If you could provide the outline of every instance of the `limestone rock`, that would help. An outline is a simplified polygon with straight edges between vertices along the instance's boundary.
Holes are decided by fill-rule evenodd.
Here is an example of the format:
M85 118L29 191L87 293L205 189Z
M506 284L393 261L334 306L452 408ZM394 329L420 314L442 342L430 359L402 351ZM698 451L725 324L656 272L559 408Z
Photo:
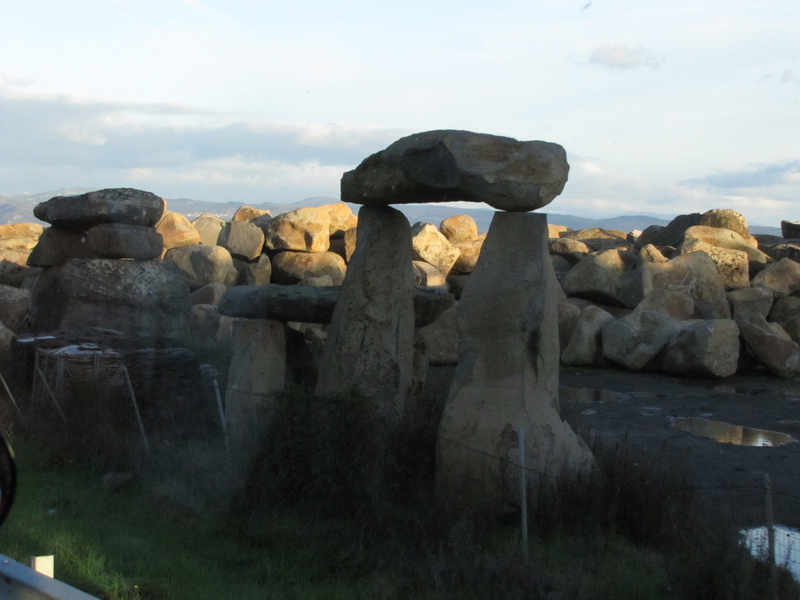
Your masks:
M537 141L520 142L511 138L453 130L440 130L415 134L402 138L384 150L368 157L354 170L343 174L340 196L344 202L372 205L458 201L484 202L497 209L508 211L531 211L546 205L561 193L567 180L569 168L564 149L556 144Z
M447 239L451 244L455 246L475 240L478 235L478 228L474 218L468 215L457 215L447 218L442 221L439 226L439 230Z
M271 262L267 254L262 254L257 261L246 264L239 273L239 285L255 286L269 284L272 278L272 267Z
M265 227L266 247L271 250L287 250L317 252L325 252L329 250L329 243L331 224L331 213L322 207L305 207L275 216Z
M458 257L452 267L451 273L458 274L467 274L472 272L480 256L481 250L484 242L484 238L479 238L472 241L458 244L454 247L460 252Z
M726 289L738 289L750 286L749 265L747 253L742 251L719 247L694 239L689 239L688 234L680 248L681 253L688 253L702 251L706 253L714 263L721 281Z
M602 345L604 357L631 370L638 371L645 367L659 352L679 330L680 326L676 321L661 313L653 311L636 311L627 316L616 320L604 326L602 330Z
M447 286L445 277L437 268L423 261L414 260L413 262L415 281L415 285L430 287L436 287L441 288L447 291Z
M628 299L620 297L619 288L620 279L625 272L633 269L636 265L636 257L632 252L614 249L601 252L590 254L569 271L562 280L562 287L567 296L576 296L606 304L628 304Z
M464 500L468 504L495 514L505 514L518 497L517 473L520 462L518 436L524 435L525 466L547 478L529 480L533 489L550 484L549 477L569 477L592 468L593 460L589 449L561 418L558 412L558 331L556 282L548 256L546 215L498 213L494 215L484 246L482 257L469 279L458 308L459 344L459 364L440 423L437 447L437 490L441 496Z
M729 319L720 319L695 322L684 326L667 344L660 357L660 365L666 372L691 376L724 378L732 375L736 372L739 359L739 330L735 322Z
M211 305L218 306L227 289L227 288L224 284L217 282L212 282L190 293L190 302L194 305Z
M108 259L122 259L151 260L161 257L164 248L162 236L154 228L120 223L95 225L86 232L86 242L91 253L96 257Z
M699 225L730 230L736 233L744 239L748 239L750 236L748 224L746 218L739 212L729 209L712 209L702 214Z
M648 311L658 312L677 321L688 320L692 318L695 311L694 300L686 294L666 289L654 289L638 304L634 310L635 312Z
M788 258L783 258L766 267L755 276L752 281L752 286L760 286L770 290L775 298L779 298L793 293L800 290L800 264Z
M562 232L559 238L579 241L588 247L590 251L601 251L618 247L622 249L630 247L627 237L622 231L609 230L598 228L587 228L579 230Z
M446 277L450 272L460 253L434 225L420 222L411 227L413 254L414 259L423 261L434 266Z
M28 258L28 265L32 267L52 267L61 266L73 258L95 258L89 248L86 233L54 226L45 229L37 245L31 252Z
M246 205L241 205L235 212L231 219L232 222L248 222L263 216L265 215L270 216L270 211L256 208Z
M773 302L773 295L771 291L763 287L751 287L728 292L727 297L731 310L732 317L737 323L743 321L748 320L754 316L759 315L765 318L769 315Z
M581 241L567 238L549 238L548 245L550 254L562 257L574 264L576 264L589 254L591 250L588 246Z
M115 329L134 339L141 339L143 344L174 343L186 334L190 312L189 289L184 273L171 261L132 261L95 259L91 260L73 259L60 268L45 269L39 277L32 291L30 307L26 323L26 330L36 332L62 331L81 333L94 327Z
M757 360L765 365L770 372L779 377L790 378L800 375L800 347L777 323L769 323L759 315L753 317L749 320L739 323L740 332L749 353Z
M668 260L659 249L655 246L651 244L648 244L640 249L639 254L640 259L644 262L665 262Z
M165 250L183 246L195 245L200 243L200 235L186 217L178 213L167 211L156 225L156 231L162 235Z
M19 332L29 307L30 295L29 291L6 285L0 285L0 322L8 329L15 333Z
M167 251L164 257L165 261L173 262L187 275L189 284L192 289L200 288L210 283L218 282L228 287L235 285L239 275L233 264L230 253L225 249L219 246L208 246L200 244L172 248Z
M220 235L225 225L225 221L207 213L202 213L198 218L191 222L200 237L200 243L207 245L214 246L218 245Z
M692 251L690 247L697 242L703 242L719 248L745 252L748 256L748 260L752 263L766 264L769 260L768 256L752 245L758 243L755 238L751 241L742 237L737 233L731 230L704 226L694 226L687 229L684 234L684 239L680 246L682 254Z
M347 271L347 266L344 261L339 255L332 252L317 252L313 253L285 251L274 256L272 260L272 278L274 282L286 285L294 284L303 279L310 277L315 277L323 275L328 275L333 279L334 285L341 285Z
M158 222L165 210L165 203L163 199L149 192L128 188L116 188L96 191L76 196L58 196L38 205L34 209L34 216L38 219L60 227L83 231L95 225L106 223L124 223L149 227L154 225Z
M261 255L264 248L265 237L264 233L258 226L246 221L238 221L225 224L219 236L218 244L228 250L232 256L238 258L248 261L257 258Z
M560 238L561 233L571 231L571 230L568 226L548 224L548 238Z
M613 315L596 306L590 305L583 309L567 346L561 353L561 362L567 365L603 365L603 350L600 336L603 328L609 323L614 321Z
M326 213L330 219L329 223L329 235L334 237L343 236L345 231L356 228L357 227L358 219L349 206L343 202L319 206L318 211Z
M371 400L378 416L392 423L400 424L411 387L414 367L414 278L412 264L411 229L405 216L391 207L365 206L358 213L358 246L352 258L332 317L316 390L317 395L331 396L355 390Z

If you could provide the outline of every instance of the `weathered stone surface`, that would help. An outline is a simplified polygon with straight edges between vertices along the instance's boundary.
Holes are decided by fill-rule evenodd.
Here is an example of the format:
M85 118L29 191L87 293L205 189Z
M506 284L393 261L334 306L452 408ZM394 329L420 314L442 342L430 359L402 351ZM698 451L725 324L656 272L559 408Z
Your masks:
M781 229L782 237L788 239L800 239L800 222L795 221L781 220Z
M357 243L357 228L351 228L345 232L343 237L345 253L344 257L346 262L349 263L355 250Z
M784 296L775 301L768 313L768 320L777 323L783 328L793 341L800 343L800 299L796 296ZM766 316L763 312L761 316ZM755 289L763 289L761 288L752 288Z
M427 202L465 201L484 202L497 209L509 211L531 211L546 205L561 193L567 180L569 168L564 149L557 144L537 141L520 142L511 138L453 130L441 130L415 134L402 138L385 149L367 158L354 170L343 174L341 188L341 199L346 202L374 205Z
M428 359L431 365L457 364L458 360L457 304L453 303L451 307L446 310L433 322L418 329L418 333L424 337Z
M556 255L551 255L550 258L552 264L556 275L557 280L561 283L566 275L571 269L575 265L563 257Z
M86 233L54 226L45 229L37 245L31 252L28 258L28 265L32 267L52 267L61 266L73 258L96 258L89 249Z
M15 335L13 332L0 323L0 360L9 360L13 358L11 345Z
M297 286L316 287L335 287L335 284L332 278L328 275L323 275L319 276L308 277L301 280L296 284Z
M452 267L451 273L458 274L467 274L472 272L480 256L481 250L484 242L484 238L479 238L472 241L459 244L454 247L459 251L459 255Z
M338 254L331 252L317 252L313 253L285 251L274 256L272 260L272 280L276 283L286 285L295 284L304 278L328 275L333 279L334 285L341 285L347 271L347 266L342 258Z
M233 324L233 353L228 374L228 383L225 395L225 415L235 464L243 469L256 450L263 431L268 429L275 393L283 391L285 386L286 360L286 343L285 324L276 321L236 319Z
M185 274L171 261L131 261L96 259L92 260L72 259L60 268L45 269L40 275L31 294L31 301L26 324L26 331L40 332L55 331L84 332L93 327L114 329L146 343L174 342L186 335L190 311L189 290Z
M441 234L435 226L431 224L418 222L411 228L413 255L414 259L426 262L437 268L444 276L448 275L461 252L449 242L445 236Z
M692 319L695 310L694 300L686 294L665 289L654 289L637 305L634 311L655 311L678 321Z
M256 208L248 205L241 205L235 212L231 219L232 222L247 222L265 215L270 216L270 211Z
M261 255L264 248L265 236L263 231L258 226L246 221L230 222L224 226L219 236L218 244L228 250L232 256L247 261L257 258Z
M570 261L571 263L576 264L588 255L590 251L589 247L581 241L565 238L549 238L548 245L550 254L560 256Z
M731 317L737 322L744 320L748 320L755 315L759 315L766 318L769 313L773 303L773 295L771 291L762 287L750 287L729 292L726 294L731 310Z
M768 323L762 316L758 315L739 323L740 332L748 351L756 360L765 365L770 372L779 377L790 378L800 375L800 346L776 323Z
M478 237L478 228L474 218L468 215L456 215L447 218L442 221L439 226L439 230L453 246L473 241Z
M200 236L198 232L185 216L178 213L167 211L156 225L156 231L162 235L165 250L183 246L195 245L200 243Z
M86 242L91 253L99 258L112 259L121 259L126 258L140 260L151 260L161 257L163 250L163 238L154 228L120 223L112 223L98 225L91 228L86 232Z
M260 286L240 286L228 289L220 304L220 311L223 315L238 318L269 319L292 322L327 324L331 322L334 309L340 294L340 287L316 286L305 286L301 283L294 286L271 284ZM415 327L423 327L433 322L454 303L453 295L416 288L413 293L413 304L415 319Z
M564 301L560 301L557 306L559 341L559 353L564 351L573 335L582 311L576 306Z
M604 357L631 370L638 371L647 365L680 329L678 322L661 313L653 311L636 311L627 316L616 320L604 326L602 330L602 345Z
M225 221L207 213L203 213L191 223L200 236L200 243L212 246L218 245L220 235L225 225Z
M668 342L659 358L660 367L667 372L682 375L723 378L732 375L736 372L739 358L739 330L735 322L729 319L701 321L687 324Z
M703 251L711 258L715 265L721 281L726 289L738 289L750 286L749 267L749 260L746 252L719 247L694 239L689 239L688 234L680 248L681 253L687 253Z
M655 246L651 244L648 244L640 249L639 254L640 259L644 262L665 262L668 260L659 249Z
M10 224L0 225L0 238L4 239L25 238L38 238L43 233L44 227L39 223L18 223L14 224Z
M788 258L783 258L761 270L752 280L752 286L760 286L769 289L773 294L774 298L779 298L793 293L800 290L800 264Z
M571 230L568 226L548 224L548 238L559 238L561 233L571 231Z
M356 228L358 221L358 217L354 214L349 206L343 202L319 206L318 211L326 213L330 220L329 231L329 235L334 237L343 235L345 231Z
M759 244L760 249L774 260L779 260L785 258L800 262L800 239L792 239L782 240L781 241L760 241ZM764 236L758 236L763 240Z
M661 235L665 227L661 225L650 225L641 232L637 237L634 243L635 246L639 248L643 248L648 245L655 246L661 242Z
M193 290L215 282L221 283L229 287L235 285L239 275L233 264L230 253L225 249L219 246L208 246L200 244L172 248L167 251L164 257L165 261L173 262L187 275L189 284Z
M748 239L750 236L747 220L741 213L730 209L712 209L702 214L699 225L730 230L736 233L744 239Z
M683 241L685 231L689 228L700 224L703 216L699 213L692 213L677 216L666 226L662 229L654 239L648 239L645 241L659 247L666 246L678 247ZM645 230L644 234L649 230Z
M30 299L30 291L6 285L0 285L0 322L8 329L15 333L19 332L24 319L28 311Z
M18 254L14 251L0 251L0 284L15 287L21 287L26 276L31 269L25 266L28 254Z
M38 205L34 209L34 216L38 219L60 227L83 231L95 225L106 223L125 223L134 225L153 226L158 222L165 210L165 203L163 199L149 192L128 188L116 188L96 191L76 196L58 196Z
M694 226L687 229L684 234L684 240L679 247L682 253L690 252L693 244L697 242L703 242L722 249L736 250L744 252L748 255L748 260L752 263L766 264L769 260L768 256L752 245L758 243L755 238L751 241L730 230L704 226Z
M589 228L579 230L562 232L559 238L579 241L588 247L590 251L601 251L618 247L622 249L628 248L632 245L627 241L627 237L623 232L614 230L608 230L600 228Z
M190 302L194 305L211 305L218 306L220 303L227 289L225 285L219 282L213 282L199 288L196 290L190 293Z
M582 310L568 343L561 353L561 361L566 365L603 365L603 349L600 336L603 327L615 320L614 316L600 308L590 305Z
M440 423L437 448L437 490L442 496L458 499L495 514L504 514L518 497L518 465L521 461L518 440L524 433L525 466L545 477L568 477L592 467L593 460L589 450L558 414L558 331L556 282L548 256L546 216L539 214L496 213L485 242L482 258L471 275L458 307L459 345L459 364ZM534 488L550 484L549 479L534 480L529 482Z
M28 237L26 238L0 238L0 251L9 250L30 250L38 244L39 237Z
M315 252L324 252L329 250L329 243L331 224L331 213L322 207L305 207L275 216L265 227L266 247L271 250L289 250Z
M349 264L328 332L328 339L320 370L316 393L322 396L331 396L355 390L371 400L379 417L396 424L402 419L412 383L414 354L414 278L412 264L411 229L405 216L391 207L365 206L359 211L358 246Z
M263 285L270 283L272 276L272 266L268 255L262 254L257 261L246 264L239 272L238 285L254 286Z
M451 272L446 279L450 292L453 294L456 300L460 300L460 296L464 289L469 278L469 274L454 274Z
M443 274L435 267L423 261L414 260L413 265L414 269L415 285L429 287L435 287L442 288L446 293L447 289L446 279Z
M209 340L216 339L221 323L221 316L217 306L213 304L193 304L190 316L190 329L192 334L200 339Z
M638 259L632 251L612 249L601 252L590 254L571 269L562 280L562 287L567 296L576 296L606 304L623 304L631 306L635 306L638 301L628 304L628 298L621 297L619 290L620 279L624 273L635 268Z

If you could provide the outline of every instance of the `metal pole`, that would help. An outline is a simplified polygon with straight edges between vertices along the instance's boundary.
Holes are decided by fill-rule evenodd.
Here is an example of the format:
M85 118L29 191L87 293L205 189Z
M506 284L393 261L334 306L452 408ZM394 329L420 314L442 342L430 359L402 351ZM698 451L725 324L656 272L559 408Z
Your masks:
M150 457L150 449L147 436L143 425L135 395L127 369L124 365L121 367L132 402L135 414L142 437L147 456Z
M764 477L766 512L766 524L768 544L768 560L771 594L772 600L777 600L778 596L777 581L777 572L775 554L774 520L771 484L771 480L768 473L764 473Z
M66 425L67 421L65 414L61 408L55 395L47 382L44 373L37 366L36 370L42 382L45 389L52 400L59 414Z
M20 417L23 416L21 411L12 393L9 388L5 379L0 371L0 380L7 394L15 408Z
M230 459L231 454L226 420L225 418L224 411L218 385L216 378L212 378L218 410L227 454Z
M523 558L526 565L528 561L528 518L526 470L524 429L520 429L518 433L519 460L520 462L520 491L521 505L520 509L521 513L522 544Z

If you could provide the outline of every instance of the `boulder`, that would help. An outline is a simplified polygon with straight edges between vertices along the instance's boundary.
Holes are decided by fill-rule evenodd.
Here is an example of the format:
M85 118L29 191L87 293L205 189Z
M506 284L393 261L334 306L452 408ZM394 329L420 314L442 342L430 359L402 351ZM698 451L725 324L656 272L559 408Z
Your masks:
M10 224L0 225L0 239L31 238L38 238L43 233L44 227L39 223L16 223L14 224Z
M635 312L648 311L652 311L660 313L677 321L690 320L693 316L695 311L694 300L686 294L666 289L654 289L638 304L634 310Z
M781 326L794 342L800 343L800 299L796 296L784 296L775 301L768 313L768 320ZM762 311L761 316L767 316ZM752 288L755 289L763 289L761 288Z
M17 238L0 238L0 251L9 250L29 251L37 245L39 238L37 235L37 237Z
M442 221L439 226L439 230L453 246L470 242L476 239L478 235L478 228L474 218L468 215L456 215L447 218Z
M785 220L781 220L781 233L783 238L790 239L800 239L800 222L791 221Z
M40 220L64 228L82 231L99 224L108 223L123 223L148 227L154 226L161 219L165 209L165 203L163 199L149 192L128 188L116 188L96 191L76 196L58 196L37 205L34 209L34 216Z
M776 323L769 323L759 314L750 319L739 323L740 332L749 354L759 362L765 365L770 372L778 377L787 378L797 377L800 373L800 346Z
M64 265L68 261L75 258L95 258L94 254L90 251L86 233L79 231L54 226L45 229L37 245L31 252L26 263L32 267L55 267Z
M19 332L29 308L30 298L30 291L6 285L0 285L0 321L6 328L15 333Z
M770 290L773 294L774 298L779 298L793 293L800 290L800 264L788 258L782 258L776 262L767 266L758 273L752 280L752 285L763 287Z
M567 365L575 365L586 366L603 364L603 350L600 336L603 328L609 323L614 321L613 315L596 306L590 305L581 311L580 316L568 344L561 352L561 362Z
M773 295L771 291L763 287L752 287L731 291L726 294L730 306L732 318L738 323L744 320L748 320L757 314L765 318L769 315L773 302Z
M161 257L164 247L162 236L154 228L120 223L110 223L95 226L86 231L86 241L90 253L99 258L112 259L120 259L151 260Z
M630 246L626 236L623 232L614 230L608 230L600 228L587 228L579 230L562 232L559 238L579 241L588 247L590 251L600 251L618 247L624 249Z
M316 253L284 251L274 256L272 260L272 280L276 283L286 285L295 284L303 279L325 275L330 275L335 285L341 285L345 277L347 266L344 261L338 254L331 252L314 252Z
M7 252L0 251L0 284L20 288L30 269L24 265L27 261L27 256L13 254L9 257Z
M330 275L322 275L320 276L314 276L305 278L301 280L296 284L297 286L316 287L335 287L335 284L333 280Z
M552 255L559 256L569 261L573 264L577 264L590 253L589 247L581 241L567 238L549 238L548 242L549 252Z
M343 238L345 255L344 257L346 262L349 263L355 250L357 241L357 228L352 228L345 231Z
M739 358L739 330L735 322L729 319L719 319L687 323L667 344L659 357L659 364L664 371L675 374L703 377L723 378L733 375L737 369Z
M429 287L435 287L442 288L446 293L447 289L446 280L443 274L435 267L423 261L414 260L413 265L414 269L415 285Z
M650 225L641 232L636 238L634 245L638 248L643 248L646 246L655 246L661 242L661 236L665 227L661 225Z
M248 222L263 216L265 215L270 216L270 211L256 208L246 205L242 205L236 210L231 219L232 222Z
M356 391L370 400L378 417L397 426L402 420L412 383L414 368L414 281L412 262L411 229L405 216L395 209L385 206L364 206L359 212L357 248L351 259L331 321L324 355L320 367L316 393L321 396L331 396Z
M264 232L258 226L246 221L238 221L225 224L219 236L218 245L228 250L232 256L247 261L257 258L261 255L264 248L265 236Z
M220 235L225 225L225 221L207 213L202 213L198 218L191 222L200 237L200 243L212 246L218 245Z
M552 264L556 275L557 280L561 283L566 275L571 269L575 265L566 259L560 256L555 255L551 255L550 258Z
M193 335L202 340L215 340L220 329L221 317L217 305L211 304L193 304L190 316L190 330Z
M753 238L752 240L744 238L737 233L731 230L705 226L692 226L685 231L683 241L679 247L682 253L692 252L691 246L698 242L703 242L721 249L736 250L747 253L749 262L764 264L769 263L769 256L757 249L753 244L757 246L758 242Z
M457 304L454 303L433 322L417 330L423 337L425 341L427 357L431 365L445 365L456 364L458 360Z
M479 238L472 241L458 244L454 247L460 252L450 272L456 274L467 274L472 272L480 256L481 250L484 242L484 238Z
M747 220L741 213L730 209L712 209L702 214L699 225L704 226L727 229L736 233L746 240L750 238L750 235Z
M652 238L646 238L639 244L643 245L645 241L659 247L664 246L678 247L683 241L685 231L689 228L700 224L703 216L699 213L692 213L677 216L660 231L656 237ZM648 232L649 228L643 232L643 236Z
M771 258L776 261L785 258L800 262L800 239L795 239L783 240L779 238L780 241L760 241L759 244L760 249ZM763 239L766 236L758 236Z
M564 277L562 281L562 287L567 296L575 296L606 304L611 304L635 306L638 300L629 305L627 298L620 297L619 288L620 279L625 272L635 268L637 257L629 250L613 249L590 254L571 269Z
M446 277L449 273L461 252L449 242L445 236L441 234L435 226L431 224L418 222L411 228L413 255L414 259L424 261L438 269Z
M553 477L570 477L592 468L593 458L587 446L560 417L558 410L558 331L556 282L547 251L547 223L545 214L498 213L494 215L480 261L471 275L458 307L459 363L440 422L437 445L437 492L442 496L495 515L507 514L518 499L519 492L520 436L524 436L524 461L533 476L528 480L533 490L549 485Z
M681 328L678 322L658 311L635 311L627 316L616 320L605 325L602 330L602 348L604 357L631 370L636 371L640 370L646 366Z
M167 211L156 225L156 231L162 235L165 250L183 246L195 245L200 243L200 235L186 217L181 214Z
M265 247L271 250L286 250L316 252L324 252L329 251L331 223L331 212L323 207L305 207L275 216L265 227Z
M349 206L343 202L319 206L316 210L326 213L330 219L329 230L329 235L333 237L338 237L343 236L346 231L357 227L358 217L354 214Z
M209 246L200 244L178 247L167 250L163 260L176 264L186 275L191 288L196 289L215 282L220 283L228 287L235 285L239 275L233 264L232 257L227 250L219 246Z
M723 286L728 290L744 288L750 286L749 265L747 253L742 251L719 247L694 239L689 239L688 234L680 248L681 253L688 253L702 251L706 253L714 263Z
M563 352L567 346L574 333L581 314L582 310L576 306L568 302L560 301L557 306L558 325L559 337L559 353Z
M384 150L368 157L354 170L343 174L341 186L341 199L346 202L369 205L458 201L484 202L497 209L509 211L531 211L546 205L562 192L569 170L564 149L556 144L538 141L521 142L511 138L453 130L440 130L415 134L402 138Z
M190 293L190 301L192 305L211 305L218 306L220 303L227 289L227 288L224 284L217 282L212 282Z
M133 261L96 259L92 260L72 259L62 267L43 270L33 289L25 329L34 332L58 331L84 333L94 327L116 330L134 340L139 340L144 347L174 343L187 333L190 310L189 288L185 274L171 261Z
M238 284L252 286L264 285L270 283L272 276L272 267L271 262L267 254L262 254L257 261L246 264L239 272Z
M572 231L568 226L548 224L548 238L559 238L561 233L563 232Z
M665 262L668 260L661 251L655 246L651 244L648 244L640 248L639 255L642 262Z
M7 361L13 359L12 342L15 338L15 334L0 322L0 360Z

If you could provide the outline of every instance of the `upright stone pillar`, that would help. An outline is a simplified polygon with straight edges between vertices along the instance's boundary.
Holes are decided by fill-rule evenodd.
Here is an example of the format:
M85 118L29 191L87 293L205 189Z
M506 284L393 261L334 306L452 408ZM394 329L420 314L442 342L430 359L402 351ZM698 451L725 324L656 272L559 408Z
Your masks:
M534 486L552 476L569 476L591 467L593 459L587 446L560 417L558 410L559 349L557 307L557 283L547 248L548 228L545 214L498 212L494 217L480 257L462 294L458 310L459 362L440 424L437 448L437 490L442 495L496 514L503 512L519 501L519 435L523 431L528 481Z
M406 400L412 385L414 352L414 278L412 262L411 230L407 219L402 213L388 206L363 206L359 212L357 235L358 243L349 265L328 331L328 339L316 390L318 395L327 396L356 391L373 401L376 415L396 423L403 417Z

